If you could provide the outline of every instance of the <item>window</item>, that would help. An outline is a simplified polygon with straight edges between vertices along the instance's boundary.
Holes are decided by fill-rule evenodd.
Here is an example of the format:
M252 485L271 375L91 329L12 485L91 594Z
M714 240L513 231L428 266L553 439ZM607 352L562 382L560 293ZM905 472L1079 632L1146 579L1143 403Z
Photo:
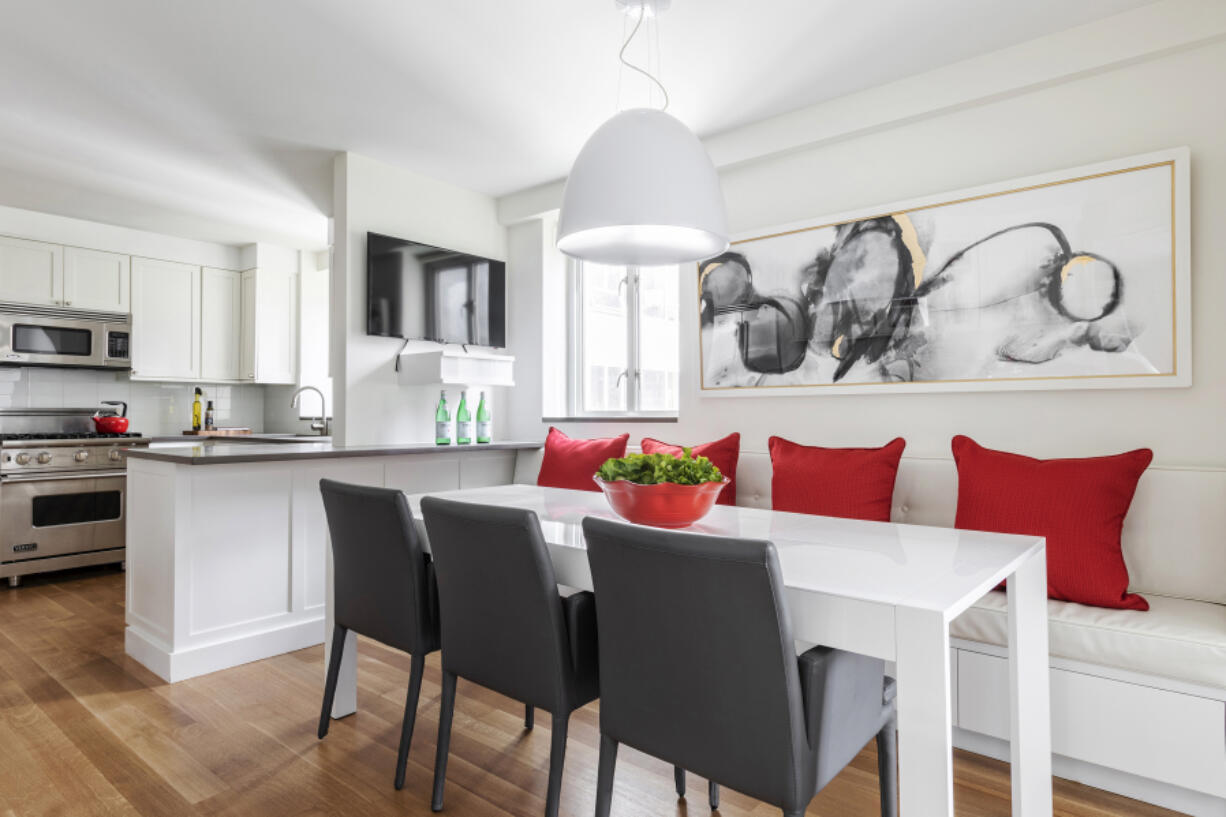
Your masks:
M677 267L623 267L571 261L568 268L571 285L570 333L572 365L568 380L568 412L571 416L630 415L676 415L678 408L679 379L678 340L679 302L679 271Z

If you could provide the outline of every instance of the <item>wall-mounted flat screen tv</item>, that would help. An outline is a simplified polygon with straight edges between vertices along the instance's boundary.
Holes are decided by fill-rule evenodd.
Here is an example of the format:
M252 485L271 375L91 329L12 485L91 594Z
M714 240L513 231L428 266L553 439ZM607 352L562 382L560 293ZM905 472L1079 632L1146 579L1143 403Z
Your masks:
M505 347L505 262L374 233L367 233L367 333L371 335L432 340L437 342L497 347Z

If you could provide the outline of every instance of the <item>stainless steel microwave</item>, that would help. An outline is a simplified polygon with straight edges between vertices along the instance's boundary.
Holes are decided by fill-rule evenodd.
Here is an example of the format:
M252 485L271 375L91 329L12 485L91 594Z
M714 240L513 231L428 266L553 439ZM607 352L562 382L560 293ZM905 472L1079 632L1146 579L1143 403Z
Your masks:
M131 333L130 316L121 313L93 312L9 304L0 304L0 364L16 365L130 369Z

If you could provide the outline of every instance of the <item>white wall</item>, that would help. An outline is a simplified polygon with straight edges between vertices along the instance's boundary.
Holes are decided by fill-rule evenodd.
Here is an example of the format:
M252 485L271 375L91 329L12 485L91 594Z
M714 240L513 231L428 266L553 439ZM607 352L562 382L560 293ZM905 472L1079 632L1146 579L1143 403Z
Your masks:
M1193 224L1193 387L1168 389L830 396L736 399L700 397L697 385L697 311L683 309L680 423L629 425L633 442L642 434L683 443L703 442L738 429L744 450L764 452L770 433L822 445L879 445L900 434L908 440L908 455L947 456L950 436L969 433L985 444L1041 456L1080 456L1150 446L1162 464L1226 464L1226 376L1220 352L1226 345L1226 323L1219 315L1226 298L1226 231L1219 226L1226 209L1226 108L1220 101L1220 79L1226 75L1226 43L1219 38L1207 44L1150 54L1004 96L986 93L978 101L763 158L720 171L732 232L749 233L781 224L1180 145L1191 147ZM510 228L510 279L520 281L539 275L538 226L524 222ZM543 436L540 389L520 388L513 395L509 433L518 438ZM510 345L521 360L539 360L541 312L519 315ZM1016 58L1004 62L978 61L964 68L982 88L983 74L997 64L1004 78L1017 69ZM623 425L582 423L563 425L571 435L598 436L624 430ZM869 92L836 101L841 111L876 104L892 96ZM683 305L697 303L696 280L688 271L681 279ZM863 110L862 120L885 120L880 111ZM536 190L526 197L535 206L549 197ZM943 83L958 79L942 68Z
M40 408L99 408L102 400L118 400L128 403L129 431L149 436L175 436L191 428L191 408L196 384L203 388L202 411L209 400L214 402L215 425L248 427L257 432L264 430L265 387L250 384L164 383L130 380L125 372L64 368L17 367L0 367L0 409Z
M438 387L405 387L397 384L393 361L402 343L399 339L367 336L365 308L366 232L376 232L499 259L506 259L506 229L498 222L495 199L354 154L339 154L334 169L334 245L331 298L331 367L336 388L335 441L346 444L374 444L433 440L433 411L438 398ZM502 437L506 427L499 406L501 389L486 389L495 419L495 435ZM513 312L508 317L508 333L513 332L521 317ZM448 401L453 413L459 397L453 388ZM523 374L525 366L519 365L517 375Z

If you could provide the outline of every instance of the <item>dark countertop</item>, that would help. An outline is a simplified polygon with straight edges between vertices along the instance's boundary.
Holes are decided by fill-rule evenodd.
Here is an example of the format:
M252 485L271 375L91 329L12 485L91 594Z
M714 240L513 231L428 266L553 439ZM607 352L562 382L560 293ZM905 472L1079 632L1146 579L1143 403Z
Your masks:
M276 444L308 444L330 443L332 436L301 435L292 433L280 433L258 432L253 434L214 436L178 435L150 437L150 442L155 445L163 445L168 443L179 444L194 444L206 442L231 443Z
M314 443L288 444L284 442L261 443L250 441L237 443L216 438L206 441L181 443L177 437L174 445L159 445L155 447L129 449L127 458L159 461L185 465L199 465L286 461L306 459L341 458L406 455L436 453L463 453L506 450L533 450L543 447L542 442L497 442L488 444L452 445L444 446L428 443L414 443L358 446L336 446L329 443Z

